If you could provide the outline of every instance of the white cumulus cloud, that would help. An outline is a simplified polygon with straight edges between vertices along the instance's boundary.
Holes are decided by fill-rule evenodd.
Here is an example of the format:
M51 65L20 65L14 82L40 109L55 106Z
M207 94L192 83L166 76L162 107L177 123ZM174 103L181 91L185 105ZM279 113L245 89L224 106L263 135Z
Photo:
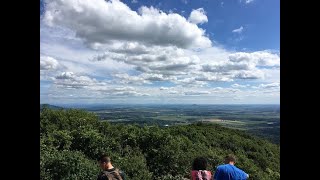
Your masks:
M72 29L76 34L76 36L81 38L88 44L109 44L115 41L124 41L141 42L152 45L172 45L183 48L194 47L211 47L211 41L205 35L205 31L197 26L198 25L188 22L183 16L174 13L169 14L152 7L149 8L144 6L140 8L138 12L132 10L125 4L117 0L106 1L102 0L52 0L47 2L46 11L43 19L46 24L50 26L61 26Z
M206 13L203 8L198 8L200 9L192 10L192 13L191 11L190 15L188 19L189 22L196 24L200 24L208 22L208 17L207 19Z
M54 70L58 68L59 64L57 60L51 57L47 56L40 56L40 70Z
M229 55L229 60L232 62L244 62L253 63L254 65L261 66L280 66L280 58L278 54L271 53L266 51L257 51L255 52L249 53L245 52L241 52L233 53Z
M102 86L107 85L103 82L100 82L95 79L85 75L79 75L72 72L62 72L61 74L56 76L54 84L61 88L72 89L78 89L85 88L91 86Z

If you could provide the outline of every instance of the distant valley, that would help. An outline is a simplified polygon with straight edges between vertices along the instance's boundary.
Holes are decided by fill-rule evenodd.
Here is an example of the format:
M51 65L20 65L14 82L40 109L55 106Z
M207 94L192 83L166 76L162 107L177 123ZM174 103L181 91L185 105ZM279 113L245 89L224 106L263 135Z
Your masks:
M280 140L280 105L198 105L194 104L192 105L102 105L80 106L61 106L45 105L48 107L53 109L72 108L84 109L97 114L102 121L108 121L112 123L120 123L131 124L146 125L150 126L155 125L163 126L184 125L200 122L205 123L216 123L226 127L244 130L251 134L266 138L274 143L279 144ZM42 103L40 109L44 106Z

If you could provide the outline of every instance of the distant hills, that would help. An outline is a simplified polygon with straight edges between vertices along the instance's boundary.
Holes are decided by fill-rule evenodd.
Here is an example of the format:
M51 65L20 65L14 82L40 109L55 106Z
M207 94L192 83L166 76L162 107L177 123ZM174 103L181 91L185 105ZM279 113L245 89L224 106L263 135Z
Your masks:
M58 106L47 104L40 104L40 110L41 110L45 107L46 107L50 109L56 109L54 110L63 109L67 109L59 106Z

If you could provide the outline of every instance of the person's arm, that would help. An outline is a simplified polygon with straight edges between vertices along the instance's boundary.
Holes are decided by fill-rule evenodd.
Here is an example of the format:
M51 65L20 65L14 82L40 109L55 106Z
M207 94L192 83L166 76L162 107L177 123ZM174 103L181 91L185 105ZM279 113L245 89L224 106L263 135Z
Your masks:
M242 170L241 170L243 178L247 179L248 177L249 179L249 174L248 174Z
M217 180L220 170L219 166L214 173L212 180Z

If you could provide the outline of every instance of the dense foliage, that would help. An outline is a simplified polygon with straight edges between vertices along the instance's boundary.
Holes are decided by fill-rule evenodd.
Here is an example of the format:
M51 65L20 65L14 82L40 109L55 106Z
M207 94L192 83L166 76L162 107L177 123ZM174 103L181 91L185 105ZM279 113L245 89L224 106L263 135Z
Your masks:
M242 131L222 127L218 125L197 123L197 124L166 127L148 126L143 127L135 125L113 124L99 120L95 114L80 110L56 110L45 108L40 111L40 175L42 180L57 179L75 179L82 180L95 179L99 171L96 159L101 153L106 153L110 155L114 165L122 170L126 173L128 179L134 180L169 179L177 179L190 178L191 163L195 157L202 156L208 158L210 164L208 168L214 172L216 166L223 163L223 157L229 153L233 153L238 157L237 166L250 174L250 179L280 179L280 150L279 146L262 139L248 135Z

